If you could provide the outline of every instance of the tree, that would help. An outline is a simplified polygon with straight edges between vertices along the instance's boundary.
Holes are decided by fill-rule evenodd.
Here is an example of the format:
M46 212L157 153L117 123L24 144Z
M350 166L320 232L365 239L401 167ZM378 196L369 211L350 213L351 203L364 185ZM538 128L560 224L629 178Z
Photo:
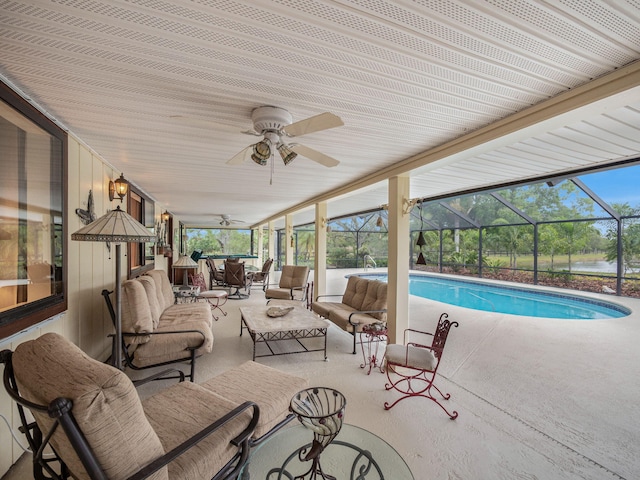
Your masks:
M622 249L623 275L634 271L634 267L640 256L640 224L637 219L628 219L623 221L623 226L621 239L622 243ZM612 224L606 231L607 244L606 253L606 257L607 261L616 261L618 257L618 233L617 224ZM613 208L623 216L632 216L640 214L640 207L632 207L627 203L622 204L613 204Z

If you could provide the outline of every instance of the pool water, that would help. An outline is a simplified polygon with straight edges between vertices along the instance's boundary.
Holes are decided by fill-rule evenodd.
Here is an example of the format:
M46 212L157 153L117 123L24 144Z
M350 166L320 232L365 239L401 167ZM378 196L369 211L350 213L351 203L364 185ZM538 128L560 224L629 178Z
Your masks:
M410 294L437 301L471 309L516 315L551 318L585 320L619 318L629 315L631 311L627 308L614 303L568 294L538 291L524 287L500 286L478 281L460 280L421 274L411 274L409 282ZM367 274L362 276L387 281L387 274Z

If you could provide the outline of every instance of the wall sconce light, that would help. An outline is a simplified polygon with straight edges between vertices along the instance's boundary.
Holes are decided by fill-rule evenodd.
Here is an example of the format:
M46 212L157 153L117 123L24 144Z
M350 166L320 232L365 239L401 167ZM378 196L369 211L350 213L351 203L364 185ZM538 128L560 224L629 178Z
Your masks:
M118 198L119 196L121 203L126 195L128 190L128 183L122 173L119 178L114 181L109 181L109 198L112 202L117 194Z
M294 245L294 237L295 236L291 235L290 240L290 245L293 249Z
M161 215L161 220L163 223L167 223L169 220L171 215L165 210Z

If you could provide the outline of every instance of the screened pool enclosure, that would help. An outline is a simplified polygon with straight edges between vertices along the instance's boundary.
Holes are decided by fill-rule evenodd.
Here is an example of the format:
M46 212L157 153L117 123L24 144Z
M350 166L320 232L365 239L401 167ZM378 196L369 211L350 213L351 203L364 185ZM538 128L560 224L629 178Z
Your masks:
M408 260L412 269L480 277L640 297L640 193L636 187L640 181L640 162L635 159L605 169L581 172L447 197L418 199L410 214L411 256ZM387 213L384 205L372 210L332 219L327 222L327 268L379 268L387 266ZM315 257L315 224L295 225L292 238L286 238L284 229L276 231L275 268L279 269L284 262L287 241L293 247L295 264L313 266ZM233 240L229 231L217 231L225 238L211 244L226 245L237 242L242 251L257 254L260 247L264 258L268 255L266 234L262 246L257 245L257 237L248 230L238 230ZM201 247L203 235L202 229L188 241L189 248Z

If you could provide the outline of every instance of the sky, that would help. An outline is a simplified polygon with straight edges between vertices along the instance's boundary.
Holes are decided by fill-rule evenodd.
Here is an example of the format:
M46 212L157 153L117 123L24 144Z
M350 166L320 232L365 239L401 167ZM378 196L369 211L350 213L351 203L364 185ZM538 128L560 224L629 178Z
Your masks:
M628 203L632 206L640 205L640 165L636 165L628 167L616 169L592 174L584 175L579 177L588 187L609 204L620 203Z

